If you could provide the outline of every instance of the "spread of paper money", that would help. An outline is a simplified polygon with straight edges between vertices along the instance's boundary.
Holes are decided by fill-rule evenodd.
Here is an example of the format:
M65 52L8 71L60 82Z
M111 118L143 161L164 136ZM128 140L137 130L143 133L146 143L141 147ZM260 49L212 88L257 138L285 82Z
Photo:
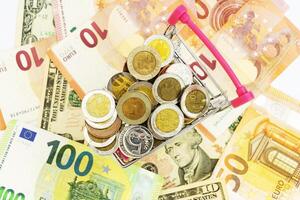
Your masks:
M0 51L0 196L0 200L203 200L300 200L300 162L299 158L300 130L299 126L300 112L300 101L275 87L271 83L295 62L300 54L300 31L285 15L290 5L283 0L87 0L47 0L41 1L19 0L16 34L16 48ZM241 106L236 106L233 100L237 98Z

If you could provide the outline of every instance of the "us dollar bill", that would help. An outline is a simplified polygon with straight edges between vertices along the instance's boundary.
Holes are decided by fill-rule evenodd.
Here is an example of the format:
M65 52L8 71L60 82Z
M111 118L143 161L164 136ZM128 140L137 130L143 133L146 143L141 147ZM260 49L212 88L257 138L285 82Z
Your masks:
M38 40L52 36L55 34L55 29L52 11L52 5L51 0L19 0L18 18L17 22L18 21L16 33L16 45L18 46L27 44L32 43Z
M227 200L227 193L225 188L222 182L218 180L211 180L209 181L195 182L195 183L171 189L165 190L160 194L158 200L204 200L208 199L221 200Z
M84 125L84 120L80 110L81 102L77 95L66 80L51 61L47 78L45 91L43 93L43 97L44 101L42 107L40 127L46 130L62 135L71 139L79 141L83 140L82 128ZM27 44L55 34L55 26L53 16L52 0L21 0L18 15L17 37L16 44L21 45Z

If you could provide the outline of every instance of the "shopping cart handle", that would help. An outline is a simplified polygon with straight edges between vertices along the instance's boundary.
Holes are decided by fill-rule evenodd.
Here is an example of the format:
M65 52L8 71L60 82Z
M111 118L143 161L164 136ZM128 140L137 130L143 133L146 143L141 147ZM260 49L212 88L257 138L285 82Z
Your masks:
M227 62L217 49L201 30L199 28L191 19L189 15L185 6L181 5L180 4L173 12L170 16L167 22L171 25L175 25L179 21L187 25L194 32L210 51L221 65L233 83L236 88L236 92L238 96L238 97L232 100L231 99L231 104L233 107L237 107L246 103L254 99L254 96L252 92L247 90L247 88L243 85L242 85L237 77Z

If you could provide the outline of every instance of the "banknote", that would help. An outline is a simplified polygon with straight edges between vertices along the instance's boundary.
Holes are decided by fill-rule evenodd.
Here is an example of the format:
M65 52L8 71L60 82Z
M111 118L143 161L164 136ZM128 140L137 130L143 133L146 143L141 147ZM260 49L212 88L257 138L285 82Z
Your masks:
M50 63L47 77L45 90L43 93L43 97L44 101L42 107L40 128L63 135L78 141L83 140L82 128L84 125L84 121L82 116L80 107L81 103L77 95L54 65ZM17 45L21 45L28 44L41 39L50 35L54 35L54 22L52 13L54 2L48 1L42 1L34 2L27 0L22 0L19 9L19 23L17 27Z
M211 39L218 49L229 63L240 80L244 84L253 90L256 94L263 92L273 80L297 58L300 52L299 45L300 31L284 16L284 12L271 0L261 1L250 0L235 14L230 17L228 21ZM212 73L221 85L231 81L225 76L222 68L206 47L200 48L196 45L192 48L197 49L197 53L207 67L210 73ZM231 88L232 84L228 84L227 95L230 97L235 95L235 89ZM207 79L207 75L203 74L199 76L203 79ZM194 62L191 66L196 66L199 64Z
M41 129L19 123L14 127L10 132L5 133L1 141L0 162L0 181L1 195L8 196L12 199L50 200L73 199L80 199L93 200L97 199L110 200L126 200L130 199L137 200L141 199L148 200L157 199L159 194L162 181L161 177L138 167L134 166L124 169L111 157L104 157L95 154L86 146L51 133ZM14 125L11 123L9 127ZM12 177L19 177L17 179Z
M281 199L299 199L299 170L298 147L300 135L299 129L299 125L300 114L283 106L285 105L272 100L269 104L266 104L267 99L265 97L261 102L248 108L245 113L240 123L227 146L214 171L213 177L220 178L226 182L230 199ZM295 122L293 127L292 122Z
M0 52L0 88L1 92L0 105L1 112L0 117L0 129L5 129L5 124L12 119L18 119L18 120L30 123L38 124L39 114L42 108L43 93L46 83L48 69L50 61L46 53L48 47L56 41L54 37L34 43L19 47L15 49Z
M228 200L226 189L224 186L223 182L222 182L218 180L210 180L208 181L204 181L196 182L192 184L186 185L171 189L165 190L159 195L158 200L178 200L182 199L186 200L199 199L207 199L224 200Z
M167 143L160 147L152 153L140 160L137 164L144 168L160 175L164 178L164 182L163 189L167 189L206 180L210 178L218 160L222 154L223 151L232 134L229 130L219 135L212 135L205 127L199 124L194 127L187 129L182 133L174 138L167 141Z
M53 12L55 23L55 30L57 37L58 40L61 40L74 30L75 27L83 23L92 17L97 13L98 9L98 7L96 3L96 0L87 0L83 1L79 0L52 0L53 8Z
M257 95L265 91L270 83L299 56L299 30L285 17L282 9L279 9L279 4L272 1L257 1L251 0L242 6L236 14L231 15L227 23L211 38L212 42L216 45L221 53L229 63L240 80L244 84ZM195 62L192 58L189 64L199 71L199 76L208 86L212 85L210 80L206 72L202 68L206 69L222 87L230 99L235 98L235 89L232 83L224 73L222 68L215 58L207 48L191 44L192 48L196 51L201 63ZM232 121L242 113L248 105L235 109L229 108L204 121L203 125L212 133L224 131ZM271 57L271 48L275 53ZM190 38L195 37L191 34ZM254 50L251 50L252 46Z
M183 1L173 0L165 4L159 3L151 9L155 9L145 17L136 16L131 10L136 10L135 4L120 4L116 2L110 4L100 11L87 22L81 25L77 25L71 34L65 39L52 47L49 53L51 59L78 94L82 98L87 91L99 88L104 88L107 84L109 79L115 74L123 70L124 64L129 53L136 47L143 44L145 39L155 32L163 32L167 25L161 18L168 14L178 5ZM156 29L144 28L146 23L154 22ZM89 78L85 78L88 73ZM147 20L145 23L142 19ZM165 16L163 19L166 20Z
M133 19L138 20L141 30L147 30L147 32L151 32L154 26L158 27L161 20L165 21L167 16L165 10L168 7L176 2L181 3L185 3L191 10L195 15L196 13L195 0L187 0L181 1L175 0L149 1L145 0L137 1L115 0L88 0L84 1L76 0L52 0L53 6L54 16L56 27L56 33L59 40L65 38L70 32L74 31L77 26L86 21L92 17L100 10L102 10L114 4L123 5L127 11L134 10L138 12L129 12L129 14Z
M52 11L52 5L51 0L38 1L26 0L20 0L19 2L17 26L16 33L16 45L18 46L27 44L32 43L38 40L46 38L55 35L55 30L54 23Z

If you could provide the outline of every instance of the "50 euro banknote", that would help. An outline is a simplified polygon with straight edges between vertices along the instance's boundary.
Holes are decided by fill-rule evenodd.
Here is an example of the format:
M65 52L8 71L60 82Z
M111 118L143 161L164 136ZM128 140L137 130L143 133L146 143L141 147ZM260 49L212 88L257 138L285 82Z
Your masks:
M94 199L113 200L143 199L148 200L157 199L160 191L162 180L159 176L140 168L134 166L124 169L110 156L100 156L95 154L86 146L51 133L41 129L19 123L11 122L0 143L0 195L11 199L50 200L75 199L96 200Z
M278 199L282 200L291 199L295 200L299 198L299 154L299 144L300 138L299 125L300 114L291 106L296 100L289 97L277 91L273 88L267 95L259 97L251 107L246 110L240 123L227 146L215 169L212 177L222 178L226 183L230 199ZM280 97L281 101L277 101Z
M17 119L21 121L38 125L39 116L43 103L43 93L46 83L48 68L49 70L50 61L46 53L51 44L55 43L55 38L50 38L34 43L19 47L15 49L0 52L0 88L1 92L0 105L0 129L5 129L6 123L13 119Z

